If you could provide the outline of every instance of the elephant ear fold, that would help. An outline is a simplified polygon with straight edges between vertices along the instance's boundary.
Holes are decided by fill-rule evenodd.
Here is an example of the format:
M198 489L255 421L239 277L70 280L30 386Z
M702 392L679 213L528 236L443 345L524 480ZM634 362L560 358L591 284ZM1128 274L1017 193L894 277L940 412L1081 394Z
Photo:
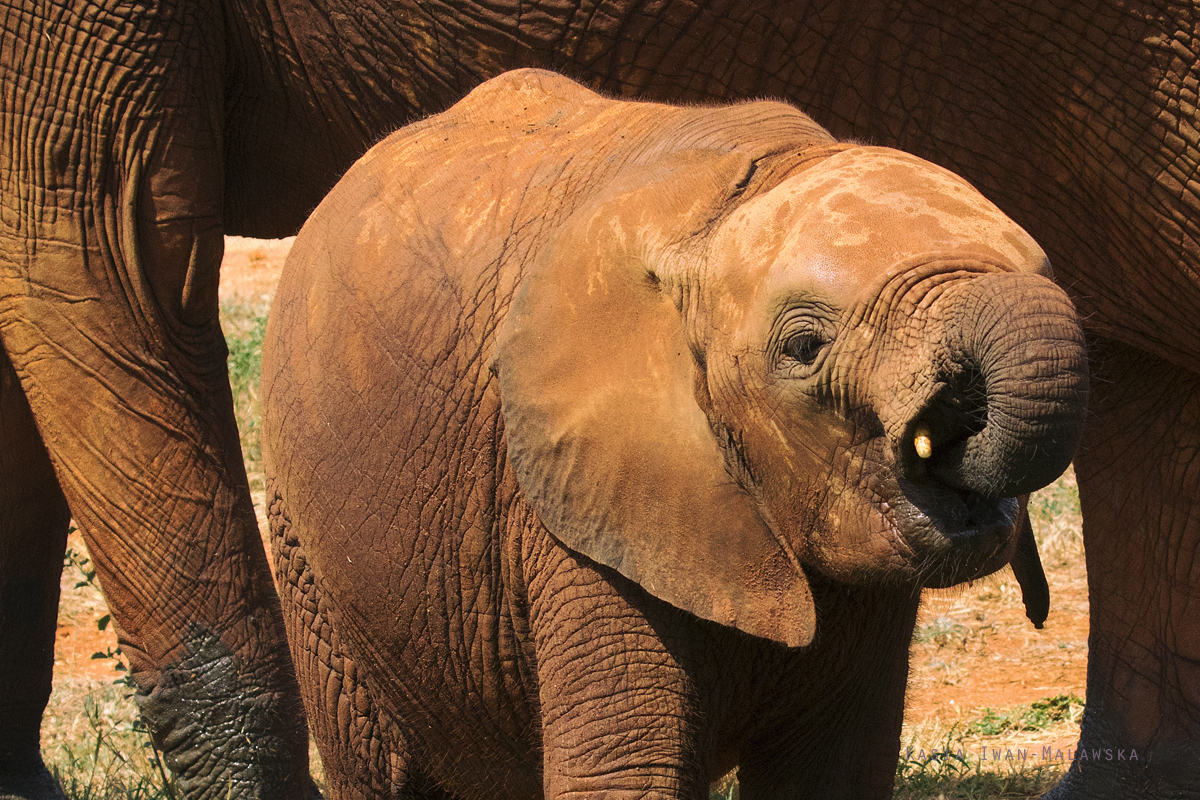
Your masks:
M725 458L695 394L705 383L679 311L663 287L684 285L688 247L733 203L752 166L745 156L691 152L626 180L568 219L522 281L498 336L494 367L500 388L508 456L524 495L548 530L567 547L621 573L656 597L692 614L791 646L809 644L816 628L813 601L804 573L760 517L756 505L727 470Z

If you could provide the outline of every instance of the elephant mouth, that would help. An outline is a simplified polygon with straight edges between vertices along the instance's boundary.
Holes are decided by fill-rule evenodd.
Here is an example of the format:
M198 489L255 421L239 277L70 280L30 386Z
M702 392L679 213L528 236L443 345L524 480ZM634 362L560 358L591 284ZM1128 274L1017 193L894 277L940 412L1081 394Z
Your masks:
M897 466L885 437L876 436L842 451L844 475L857 475L857 480L833 488L826 502L833 528L807 552L817 568L831 577L856 583L865 580L911 583L939 589L979 578L1003 567L1010 560L1016 540L1019 505L1015 498L994 498L929 480L916 482L906 478Z
M912 553L911 563L922 586L940 588L974 579L998 570L1010 560L1015 539L1019 508L1015 498L989 498L975 492L959 490L936 484L915 485L902 477L893 477L896 492L885 513L885 520Z

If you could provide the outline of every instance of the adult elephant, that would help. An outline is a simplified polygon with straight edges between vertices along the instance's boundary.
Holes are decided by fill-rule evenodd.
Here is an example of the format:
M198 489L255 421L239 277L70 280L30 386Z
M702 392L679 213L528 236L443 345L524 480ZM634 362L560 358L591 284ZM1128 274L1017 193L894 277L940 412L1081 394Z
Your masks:
M1 652L0 767L4 787L49 787L37 754L37 719L49 688L57 566L69 506L89 543L143 697L146 719L191 794L230 784L234 792L303 793L303 732L265 562L258 554L225 382L215 300L222 232L271 237L293 232L347 166L387 131L456 100L486 77L520 65L555 68L610 93L683 101L773 94L807 109L834 132L903 147L964 174L1043 243L1094 337L1093 418L1076 465L1084 511L1092 615L1088 698L1081 743L1092 752L1136 747L1141 760L1074 765L1061 794L1155 794L1200 786L1200 617L1193 608L1198 576L1200 367L1196 97L1196 12L1188 4L1111 2L929 4L896 2L611 2L520 5L416 2L254 4L197 0L140 3L7 1L0 16L3 158L0 168L0 334L4 347L4 505L0 512ZM252 735L227 743L223 719L243 719Z
M898 150L839 143L794 107L772 101L695 108L606 99L554 73L521 69L488 81L446 112L395 132L354 165L302 227L282 276L263 346L263 442L277 571L295 664L333 798L707 798L709 785L735 765L744 798L888 798L896 774L908 656L922 586L950 586L996 570L1012 557L1021 495L1052 481L1072 458L1086 411L1086 353L1076 315L1034 240L961 178Z

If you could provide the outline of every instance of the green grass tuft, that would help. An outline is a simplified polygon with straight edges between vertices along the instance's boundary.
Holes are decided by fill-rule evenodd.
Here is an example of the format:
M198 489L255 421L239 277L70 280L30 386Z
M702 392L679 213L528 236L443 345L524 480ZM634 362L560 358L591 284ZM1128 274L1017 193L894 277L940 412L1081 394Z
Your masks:
M998 735L1006 732L1035 731L1045 730L1052 725L1065 720L1075 721L1081 715L1084 703L1080 698L1073 694L1063 694L1036 701L1026 706L1019 706L1009 711L994 711L990 708L985 709L984 715L980 720L970 723L967 728L967 733L986 736Z
M267 309L244 305L227 305L222 307L222 323L229 352L227 363L237 422L239 429L246 468L253 488L262 488L262 461L260 431L261 407L259 393L262 345L267 321Z

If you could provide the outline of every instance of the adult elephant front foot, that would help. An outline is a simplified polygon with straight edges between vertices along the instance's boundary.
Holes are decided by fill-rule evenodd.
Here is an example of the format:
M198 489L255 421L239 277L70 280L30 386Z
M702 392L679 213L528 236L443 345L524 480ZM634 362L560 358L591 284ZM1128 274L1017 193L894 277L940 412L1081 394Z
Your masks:
M305 779L308 764L289 763L277 755L296 750L292 738L277 732L304 727L292 708L286 708L287 692L266 674L256 677L254 668L228 646L217 632L195 624L184 635L185 656L173 665L160 671L152 691L134 695L143 720L148 724L186 798L277 797L292 800L319 800L320 795L313 784ZM216 763L221 771L215 775L208 770Z
M1087 697L1080 742L1067 777L1047 797L1056 800L1088 798L1199 798L1200 788L1200 457L1200 375L1116 342L1101 340L1092 347L1095 410L1075 464L1083 510L1091 621Z

